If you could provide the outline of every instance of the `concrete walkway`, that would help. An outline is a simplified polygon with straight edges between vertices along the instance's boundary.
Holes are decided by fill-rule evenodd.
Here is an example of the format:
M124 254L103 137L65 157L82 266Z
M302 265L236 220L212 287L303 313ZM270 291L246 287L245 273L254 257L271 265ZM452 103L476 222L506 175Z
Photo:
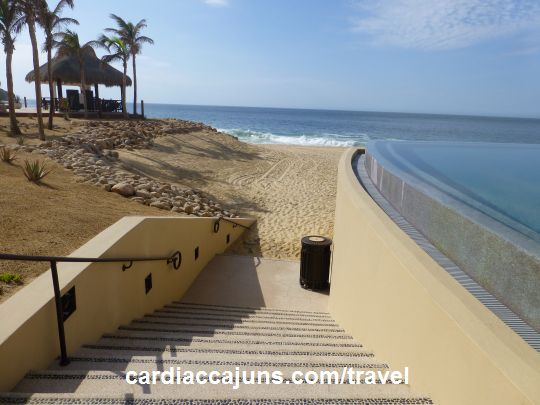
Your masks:
M327 312L328 294L309 291L301 288L299 284L300 266L299 261L291 261L270 259L246 256L219 255L203 270L195 282L182 299L183 302L218 305L229 305L247 307L265 307L318 312Z

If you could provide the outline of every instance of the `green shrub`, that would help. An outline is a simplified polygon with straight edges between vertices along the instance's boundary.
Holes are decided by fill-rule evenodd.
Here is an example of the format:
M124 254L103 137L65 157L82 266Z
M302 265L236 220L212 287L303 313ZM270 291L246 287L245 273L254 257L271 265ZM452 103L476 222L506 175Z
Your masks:
M29 181L36 183L38 183L52 171L46 168L45 162L39 160L31 161L25 160L23 170L24 174Z
M25 140L23 136L19 136L16 141L18 145L22 146L23 145Z
M8 272L4 273L0 273L0 282L3 282L9 284L22 284L23 282L22 278L19 274Z
M0 148L0 160L7 163L11 164L16 158L16 153L11 149L4 146Z

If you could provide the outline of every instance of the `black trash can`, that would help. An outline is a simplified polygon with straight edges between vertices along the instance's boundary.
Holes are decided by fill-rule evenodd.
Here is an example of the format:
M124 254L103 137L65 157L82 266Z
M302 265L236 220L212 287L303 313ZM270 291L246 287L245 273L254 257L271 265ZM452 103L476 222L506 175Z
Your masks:
M302 246L301 251L300 274L300 284L302 288L312 290L321 291L329 289L329 277L331 250L332 239L320 236L306 236L301 239Z

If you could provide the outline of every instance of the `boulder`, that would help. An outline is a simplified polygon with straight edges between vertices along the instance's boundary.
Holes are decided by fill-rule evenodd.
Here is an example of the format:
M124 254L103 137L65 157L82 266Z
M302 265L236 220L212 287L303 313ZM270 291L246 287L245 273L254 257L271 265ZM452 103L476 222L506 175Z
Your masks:
M131 184L127 183L118 183L112 187L111 191L115 192L125 197L130 197L134 195L135 194L135 190L133 186Z

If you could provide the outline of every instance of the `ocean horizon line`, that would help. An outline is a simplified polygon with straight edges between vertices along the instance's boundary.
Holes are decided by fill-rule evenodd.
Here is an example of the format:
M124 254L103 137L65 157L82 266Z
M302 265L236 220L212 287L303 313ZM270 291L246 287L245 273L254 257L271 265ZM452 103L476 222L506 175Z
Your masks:
M358 113L380 114L413 115L447 116L456 117L487 118L513 119L536 120L540 120L540 115L536 116L518 116L478 113L479 114L463 113L422 112L404 111L363 110L328 108L315 108L293 107L277 107L255 106L229 105L199 104L170 103L147 101L145 101L145 104L174 106L191 107L227 108L259 109L276 110L310 111L335 112ZM133 102L127 102L127 105L133 106Z
M505 119L540 120L540 114L537 116L521 116L505 114L489 113L477 113L437 112L401 111L389 111L362 109L320 108L296 107L254 106L232 105L204 104L174 103L166 102L144 101L145 105L158 105L169 106L192 107L215 108L233 108L257 110L275 110L306 111L336 112L353 113L380 114L411 115L424 116L428 116L472 118ZM27 101L35 104L36 99L27 98ZM133 102L127 101L126 104L132 108Z

